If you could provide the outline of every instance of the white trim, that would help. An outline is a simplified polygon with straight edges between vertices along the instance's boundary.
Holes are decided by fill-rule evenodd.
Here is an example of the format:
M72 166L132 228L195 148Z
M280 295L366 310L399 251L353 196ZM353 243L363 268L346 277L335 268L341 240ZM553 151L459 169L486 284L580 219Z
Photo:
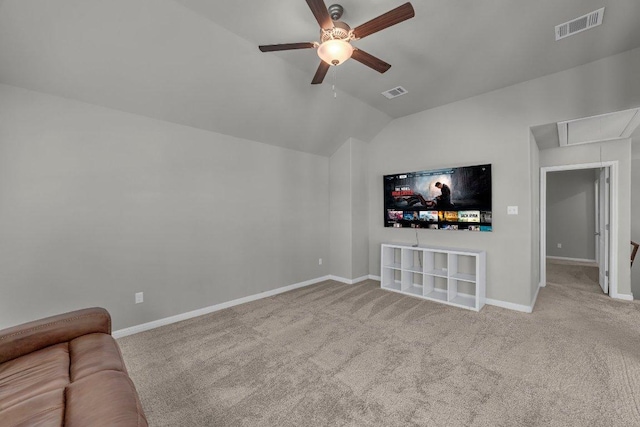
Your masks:
M610 167L610 198L609 202L610 206L610 230L609 235L610 239L609 274L609 294L612 298L616 298L618 286L618 225L619 219L618 210L618 161L606 161L593 163L540 167L540 263L540 281L546 285L546 252L546 176L548 172L587 169L597 169L605 167Z
M327 276L329 280L332 280L346 284L355 284L363 281L369 279L370 276L362 276L358 278L352 279L348 279L337 276L332 275L328 275L330 276Z
M610 189L609 193L610 205L610 212L609 221L611 226L609 235L610 243L609 278L609 291L613 298L617 298L618 292L619 273L618 254L619 247L618 243L619 237L619 203L618 199L619 193L619 181L618 161L612 162L610 173Z
M370 274L368 277L370 280L381 281L381 277L380 276L372 275Z
M346 284L352 284L351 280L349 279L343 278L339 276L331 275L330 276L329 274L328 279L331 280Z
M605 161L603 162L599 162L580 164L575 164L555 166L551 166L541 167L541 170L545 172L565 171L570 170L593 169L598 169L604 167L611 166L618 163L617 161Z
M115 331L111 334L115 338L119 338L135 334L196 317L257 300L269 297L300 288L308 286L328 280L333 280L329 275L282 287L241 298L188 312L176 315L131 327Z
M611 297L617 299L628 301L633 301L633 294L621 294L615 293L617 294L611 294Z
M527 313L532 313L533 307L531 304L530 306L512 303L504 301L486 298L485 302L487 305L491 305L512 310ZM537 293L536 296L537 298Z
M593 264L598 262L594 259L591 259L573 258L568 257L552 256L547 255L546 259L552 259L565 261L569 261L587 263Z
M539 229L540 233L539 240L539 255L540 283L546 287L546 222L547 224L546 215L546 190L547 174L543 167L540 168L539 207L539 222L540 220Z

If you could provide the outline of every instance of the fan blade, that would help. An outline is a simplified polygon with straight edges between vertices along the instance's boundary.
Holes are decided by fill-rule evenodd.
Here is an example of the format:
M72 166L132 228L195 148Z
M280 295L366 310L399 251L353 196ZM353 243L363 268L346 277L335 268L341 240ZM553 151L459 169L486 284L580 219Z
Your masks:
M330 67L330 65L323 61L321 61L320 64L312 81L311 84L319 84L323 82L324 78L328 71Z
M378 58L373 56L362 50L358 49L354 49L351 58L381 73L385 72L392 66Z
M278 44L270 45L263 45L259 46L260 51L267 52L289 50L299 49L314 48L316 44L309 42L305 42L301 43Z
M408 2L355 28L353 32L355 38L360 39L411 18L415 16L415 13L411 3Z
M322 29L330 29L334 27L333 22L329 14L326 6L323 0L306 0L307 3L318 23Z

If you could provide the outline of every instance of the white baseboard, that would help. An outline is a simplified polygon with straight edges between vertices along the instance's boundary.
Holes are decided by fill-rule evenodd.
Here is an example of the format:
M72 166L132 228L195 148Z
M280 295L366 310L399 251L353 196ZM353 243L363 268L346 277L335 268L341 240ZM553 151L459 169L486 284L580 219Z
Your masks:
M598 262L594 259L588 259L576 258L564 257L552 256L548 256L545 258L550 259L564 261L578 262L582 263L595 264Z
M532 313L534 307L525 305L517 304L504 301L486 298L485 302L486 304L517 311L527 313Z
M157 320L112 332L113 338L120 338L196 317L204 315L224 309L272 296L296 289L308 286L328 280L332 280L347 284L354 284L368 279L380 281L380 277L373 275L364 276L354 279L348 279L336 276L329 275L282 287L226 302ZM536 293L531 306L526 306L488 298L484 301L488 305L492 305L504 308L527 313L531 313L536 300L538 293ZM633 296L625 294L617 294L614 298L626 300L633 300Z
M629 301L633 301L633 294L622 294L616 293L618 294L612 294L610 295L612 298Z
M335 280L328 276L321 277L263 292L245 297L203 308L173 316L161 319L112 332L113 338L119 338L135 334L185 320L200 316L242 304L276 295L296 289L312 285L327 280Z
M362 276L358 278L352 279L348 279L337 276L332 275L328 275L330 276L327 276L329 280L332 280L347 284L353 284L361 282L370 278L370 276Z

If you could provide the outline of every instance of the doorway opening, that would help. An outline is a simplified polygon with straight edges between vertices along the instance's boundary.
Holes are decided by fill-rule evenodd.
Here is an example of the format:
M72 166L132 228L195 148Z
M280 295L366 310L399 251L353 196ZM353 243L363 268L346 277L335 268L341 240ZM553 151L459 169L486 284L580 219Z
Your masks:
M593 169L593 181L595 196L592 208L585 205L585 209L594 209L593 234L592 241L586 242L588 246L593 245L594 250L588 252L596 258L592 262L597 263L599 272L598 281L603 292L614 298L619 298L617 291L617 284L618 278L617 267L618 213L618 202L617 198L618 190L618 165L616 160L607 162L558 166L541 168L540 183L540 286L546 286L547 280L547 257L548 253L547 240L547 231L549 227L547 215L547 192L548 173L563 171L582 170ZM586 259L580 261L591 261L590 256ZM566 214L571 215L571 211Z

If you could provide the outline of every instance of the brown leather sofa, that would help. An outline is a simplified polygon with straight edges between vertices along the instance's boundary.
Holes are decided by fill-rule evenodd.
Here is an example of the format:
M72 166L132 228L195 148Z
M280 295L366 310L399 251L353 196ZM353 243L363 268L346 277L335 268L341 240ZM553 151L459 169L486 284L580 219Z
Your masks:
M111 335L111 319L108 312L101 308L89 308L39 320L0 331L0 427L37 426L47 427L52 426L111 427L148 426L135 387L128 375L118 345Z

